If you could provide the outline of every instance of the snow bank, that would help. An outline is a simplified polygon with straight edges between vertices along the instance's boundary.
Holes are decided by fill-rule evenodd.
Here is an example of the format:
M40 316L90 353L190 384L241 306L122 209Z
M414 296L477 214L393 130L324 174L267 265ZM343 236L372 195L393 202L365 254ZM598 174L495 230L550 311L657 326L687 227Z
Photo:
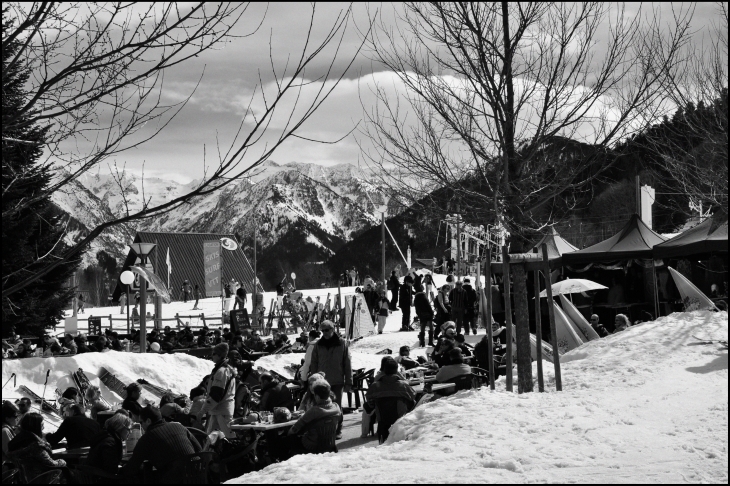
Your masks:
M273 355L265 356L257 360L255 364L259 369L273 371L291 379L294 375L293 366L298 366L305 355L302 353L291 353L289 354ZM384 357L380 355L351 352L352 368L353 370L362 368L366 369L379 369L381 360Z
M563 393L555 392L551 364L545 363L547 393L522 394L507 393L501 380L495 393L485 389L464 392L423 406L402 418L391 428L390 439L381 447L350 450L335 454L301 456L230 481L234 483L326 482L375 483L459 482L728 482L728 354L719 345L694 345L696 337L728 340L728 313L695 312L674 314L601 340L592 341L563 356Z
M62 392L69 386L75 386L69 373L82 368L93 385L100 386L104 398L111 403L120 403L122 398L104 386L98 378L102 366L116 375L123 383L130 383L141 377L152 383L170 389L175 392L188 394L193 387L197 386L205 375L209 374L213 366L212 362L184 354L144 354L109 351L102 353L86 353L71 357L41 358L30 358L15 360L2 360L2 379L4 384L14 372L17 377L17 386L24 385L39 395L43 394L46 370L51 369L45 398L54 398L56 387ZM2 399L15 399L24 395L18 390L14 389L12 380L2 391Z

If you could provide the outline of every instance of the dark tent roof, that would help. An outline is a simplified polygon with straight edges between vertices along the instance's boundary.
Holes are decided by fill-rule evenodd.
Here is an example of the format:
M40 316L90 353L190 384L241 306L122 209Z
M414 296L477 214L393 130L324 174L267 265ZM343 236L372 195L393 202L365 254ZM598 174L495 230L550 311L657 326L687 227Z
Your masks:
M551 260L559 258L565 253L573 252L578 250L578 248L574 246L561 237L554 227L550 227L549 232L538 242L533 247L533 251L536 247L539 253L543 243L547 243L548 253L548 258Z
M717 214L701 223L669 240L658 245L654 249L654 257L659 258L676 257L715 252L728 252L728 219L727 215L721 215Z
M584 249L564 254L562 258L564 264L582 264L594 262L622 260L634 258L651 258L653 247L664 241L664 238L647 227L637 214L634 214L621 231L615 235L603 241Z
M179 297L179 291L185 280L189 280L191 285L199 284L203 297L205 293L203 257L203 242L207 240L219 240L225 237L236 240L235 235L227 234L197 233L137 232L134 242L157 243L147 259L147 263L152 265L154 273L167 283L168 269L166 262L167 253L169 249L172 272L170 276L170 290L175 300ZM234 278L243 285L247 292L251 294L254 272L240 245L235 251L222 250L222 281L227 282ZM130 249L121 271L135 264L137 257ZM113 297L116 301L125 286L118 281ZM263 288L259 285L258 291L262 292Z

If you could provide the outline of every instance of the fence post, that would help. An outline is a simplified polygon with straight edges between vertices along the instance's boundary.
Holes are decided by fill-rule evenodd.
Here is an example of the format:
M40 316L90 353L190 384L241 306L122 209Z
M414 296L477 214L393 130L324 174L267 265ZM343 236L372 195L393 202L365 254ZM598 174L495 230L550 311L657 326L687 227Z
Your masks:
M113 323L112 314L109 315L110 327L110 332L114 331L113 330Z
M542 250L544 269L544 275L546 283L546 291L547 297L548 313L550 324L550 331L553 350L553 356L555 372L556 390L558 391L562 391L562 382L559 358L559 349L557 340L557 336L555 324L554 309L554 305L551 283L547 244L543 243Z
M540 275L540 270L534 270L534 306L536 329L536 339L537 343L536 348L536 355L539 392L544 392L543 363L542 362L542 330L541 319L540 288L539 279ZM533 253L537 253L537 249L535 248Z

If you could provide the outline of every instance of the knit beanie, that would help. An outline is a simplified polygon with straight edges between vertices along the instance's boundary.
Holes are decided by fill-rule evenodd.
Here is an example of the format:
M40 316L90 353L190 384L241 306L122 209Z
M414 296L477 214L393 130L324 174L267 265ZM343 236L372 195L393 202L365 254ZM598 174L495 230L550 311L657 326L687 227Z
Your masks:
M229 346L227 343L223 342L218 344L213 348L213 354L220 356L227 357L228 355L229 350Z

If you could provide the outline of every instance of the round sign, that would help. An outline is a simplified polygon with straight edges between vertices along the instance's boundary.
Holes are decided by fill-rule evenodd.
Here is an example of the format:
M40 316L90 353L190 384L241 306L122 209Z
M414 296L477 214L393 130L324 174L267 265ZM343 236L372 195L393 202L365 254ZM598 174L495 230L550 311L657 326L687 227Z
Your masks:
M128 270L123 272L122 272L120 276L120 280L123 284L128 285L132 284L135 279L134 273Z
M294 280L296 279L296 275L293 271L291 274L291 278Z
M230 238L225 237L220 239L222 248L223 248L230 251L236 250L238 247L237 243L232 239Z

